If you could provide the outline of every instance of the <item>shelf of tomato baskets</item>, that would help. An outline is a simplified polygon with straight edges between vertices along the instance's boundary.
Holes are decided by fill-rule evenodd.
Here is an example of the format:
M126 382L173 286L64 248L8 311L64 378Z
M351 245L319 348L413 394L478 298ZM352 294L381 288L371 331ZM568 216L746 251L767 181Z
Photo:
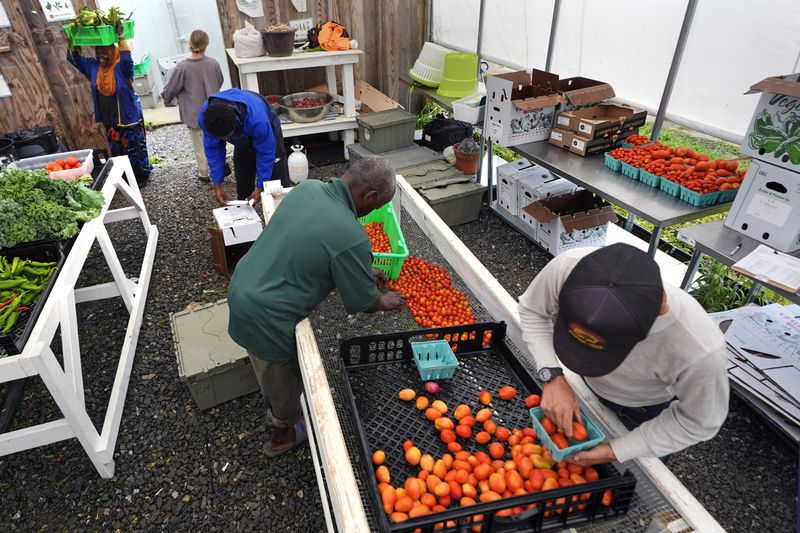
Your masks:
M59 241L39 241L22 245L12 250L0 250L0 257L8 254L13 256L17 250L29 251L38 257L41 256L49 261L56 260L58 264L58 268L48 282L39 299L35 304L31 305L32 311L18 322L13 330L8 335L0 334L0 350L10 355L17 354L21 352L32 330L42 306L47 298L51 289L57 278L58 272L78 236L78 234L70 239ZM0 433L5 433L10 428L17 409L22 398L27 378L22 378L0 386ZM95 190L101 190L114 165L105 149L93 149L94 167L91 174L93 178L91 188Z
M661 231L666 227L701 218L727 210L730 206L731 201L710 205L696 206L640 181L630 179L606 167L602 156L581 157L544 141L521 144L511 148L516 153L581 187L591 191L610 202L655 225L647 252L654 257L660 239ZM489 161L488 175L492 177L492 160ZM488 152L492 150L493 141L488 139ZM634 221L630 218L626 229L630 230ZM489 191L493 190L490 182Z
M408 386L422 393L422 381L405 348L401 347L401 360L376 362L360 365L370 359L356 360L341 348L359 342L343 340L386 334L403 338L420 329L409 312L347 315L336 295L331 295L317 307L311 317L297 325L296 339L305 392L303 406L326 519L329 531L411 531L417 527L430 532L439 521L460 520L476 513L453 506L442 515L396 524L389 521L378 501L375 468L369 457L378 443L386 455L394 486L399 487L413 470L404 464L403 440L410 439L425 453L443 454L439 434L411 402L399 402L397 393ZM498 324L467 326L469 332L495 328L489 351L468 342L457 350L461 363L454 379L443 387L442 397L454 408L457 401L477 407L477 392L511 384L521 393L539 390L532 376L533 364L524 350L516 302L404 179L398 176L398 193L393 201L411 256L443 266L452 277L452 286L464 294L477 322ZM651 523L668 524L685 521L687 530L723 531L713 518L659 460L644 458L604 468L597 485L559 488L552 492L518 496L519 500L497 501L476 507L487 521L485 531L532 531L579 527L581 531L606 531L611 524L615 531L642 531ZM598 402L579 377L566 371L568 380L584 404L584 409L608 437L625 432L619 420ZM523 503L544 502L544 510L562 510L561 514L530 513L500 528L501 517L493 518L493 512ZM492 407L504 425L531 427L527 410L493 403ZM589 503L583 509L557 507L559 498L590 493ZM267 224L282 195L261 197ZM611 488L616 495L608 508L591 496ZM335 330L322 324L338 324ZM448 531L466 531L453 526Z
M5 455L72 438L77 438L100 475L110 479L114 472L114 450L143 315L158 237L157 227L151 224L129 160L124 156L108 160L95 177L93 186L102 193L105 201L98 217L81 225L78 235L67 241L38 243L36 250L48 253L41 258L59 265L57 275L43 291L40 299L22 327L22 336L16 336L0 361L0 383L13 391L18 403L21 390L11 388L21 386L27 378L39 375L63 415L61 419L7 432L15 406L4 406L2 420L6 431L0 432L0 457ZM130 316L127 321L125 340L122 346L102 430L98 433L86 410L76 307L79 303L121 297ZM107 223L135 220L142 225L146 243L142 250L141 266L134 276L128 276L120 262L106 228ZM97 243L114 281L86 287L76 287L91 249ZM58 332L60 336L62 366L53 350L52 344ZM32 254L33 242L27 245Z

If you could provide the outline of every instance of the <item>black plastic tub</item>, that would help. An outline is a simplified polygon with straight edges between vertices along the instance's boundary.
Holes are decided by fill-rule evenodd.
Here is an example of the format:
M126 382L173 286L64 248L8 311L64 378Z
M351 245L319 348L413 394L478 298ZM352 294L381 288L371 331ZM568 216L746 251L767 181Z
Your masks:
M403 532L419 528L423 531L466 532L479 525L483 532L534 532L566 529L621 516L627 513L635 492L636 478L628 471L621 475L613 465L598 466L599 481L520 495L464 507L452 506L446 510L397 523L390 521L383 509L371 459L372 452L379 449L386 451L385 465L390 469L393 486L401 486L408 477L416 477L420 469L405 462L402 443L408 438L423 452L438 458L449 451L433 426L412 402L399 401L398 390L408 387L424 394L424 386L414 362L410 343L438 337L456 345L455 352L460 364L452 379L438 381L441 389L436 396L452 409L461 402L477 409L479 391L486 390L495 394L502 386L511 385L519 392L513 401L493 400L494 422L507 428L531 426L530 414L524 403L525 396L541 391L530 373L523 367L505 343L506 324L502 323L477 324L361 337L342 341L340 353L344 366L345 384L362 446L361 465L369 487L365 487L382 531ZM471 452L488 448L471 440L458 439L463 449ZM521 514L504 518L500 510L536 505ZM612 490L613 500L610 506L601 505L601 499L606 490ZM491 340L484 344L484 335L491 332Z
M294 41L296 30L292 29L287 31L262 31L262 37L267 54L272 57L283 57L292 56L294 49Z
M14 143L12 138L7 137L0 137L0 166L5 166L12 162L17 160L17 156L16 151L14 147Z
M22 314L13 328L7 333L0 333L0 350L5 351L7 355L16 355L22 352L38 319L40 313L57 279L65 260L65 255L62 242L54 240L48 240L23 244L15 247L0 250L0 256L4 256L8 260L17 257L24 259L45 262L56 262L56 270L51 276L37 301L32 303L28 306L31 310Z

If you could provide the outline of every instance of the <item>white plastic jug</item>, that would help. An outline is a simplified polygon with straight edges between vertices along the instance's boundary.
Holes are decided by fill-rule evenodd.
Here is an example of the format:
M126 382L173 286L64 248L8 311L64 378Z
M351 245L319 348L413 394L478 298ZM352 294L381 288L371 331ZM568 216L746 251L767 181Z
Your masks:
M307 179L309 170L307 155L303 152L304 148L301 144L296 144L291 146L292 152L288 157L288 166L289 176L292 183L296 184Z

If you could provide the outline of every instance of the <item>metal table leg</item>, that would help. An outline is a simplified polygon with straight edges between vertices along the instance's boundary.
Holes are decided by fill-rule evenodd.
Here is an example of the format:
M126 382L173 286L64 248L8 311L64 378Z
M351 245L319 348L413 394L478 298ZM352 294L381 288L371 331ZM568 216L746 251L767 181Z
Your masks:
M654 227L648 249L648 253L651 257L655 257L656 251L657 251L661 233L663 228L657 226Z
M632 213L628 213L625 223L623 227L627 232L631 232L634 226L635 220L635 215Z
M703 256L703 252L695 249L691 259L687 266L687 270L681 284L681 289L688 292L689 289L692 283L693 278L697 271Z

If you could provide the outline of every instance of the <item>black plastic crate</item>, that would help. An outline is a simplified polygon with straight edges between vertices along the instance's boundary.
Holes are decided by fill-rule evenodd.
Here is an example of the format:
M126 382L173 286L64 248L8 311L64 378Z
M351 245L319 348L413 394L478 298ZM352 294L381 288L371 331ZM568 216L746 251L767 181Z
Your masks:
M95 163L95 169L92 174L94 178L91 188L97 191L101 190L106 180L114 165L113 161L108 157L108 153L103 149L102 151L105 158L101 160L99 150L94 151Z
M61 242L53 240L51 241L38 241L0 250L0 255L10 259L15 257L42 262L56 262L56 268L39 297L38 300L28 306L31 310L22 314L13 328L7 334L0 333L0 350L4 350L9 355L16 355L22 352L27 341L38 318L40 311L55 283L65 260L65 256Z
M612 465L596 466L601 478L595 482L512 497L462 508L453 506L445 511L407 520L399 524L390 521L383 510L371 458L372 452L380 448L386 452L385 464L391 472L393 486L400 486L409 477L416 477L420 469L405 462L403 443L408 438L423 452L439 457L448 452L437 431L412 402L401 402L397 396L399 390L408 387L428 396L413 361L411 342L445 337L453 345L460 364L452 380L438 381L441 389L436 398L444 401L452 411L461 402L478 409L478 394L485 389L493 394L493 419L499 426L524 428L531 426L529 411L524 404L525 396L541 392L530 373L524 368L505 344L506 325L502 323L477 324L361 337L342 341L340 354L344 363L345 381L362 447L362 467L369 481L370 500L383 531L402 532L415 530L432 531L458 532L471 531L472 526L481 525L484 532L532 532L556 530L614 518L627 513L636 485L635 477L628 471L621 475ZM536 508L511 517L496 516L497 511L537 503ZM518 394L511 402L497 399L497 391L506 384L516 387ZM470 453L488 448L471 440L458 439L459 443ZM601 506L602 494L609 489L614 493L611 507ZM579 510L571 497L589 496L584 509ZM491 332L491 341L484 343L484 335Z

